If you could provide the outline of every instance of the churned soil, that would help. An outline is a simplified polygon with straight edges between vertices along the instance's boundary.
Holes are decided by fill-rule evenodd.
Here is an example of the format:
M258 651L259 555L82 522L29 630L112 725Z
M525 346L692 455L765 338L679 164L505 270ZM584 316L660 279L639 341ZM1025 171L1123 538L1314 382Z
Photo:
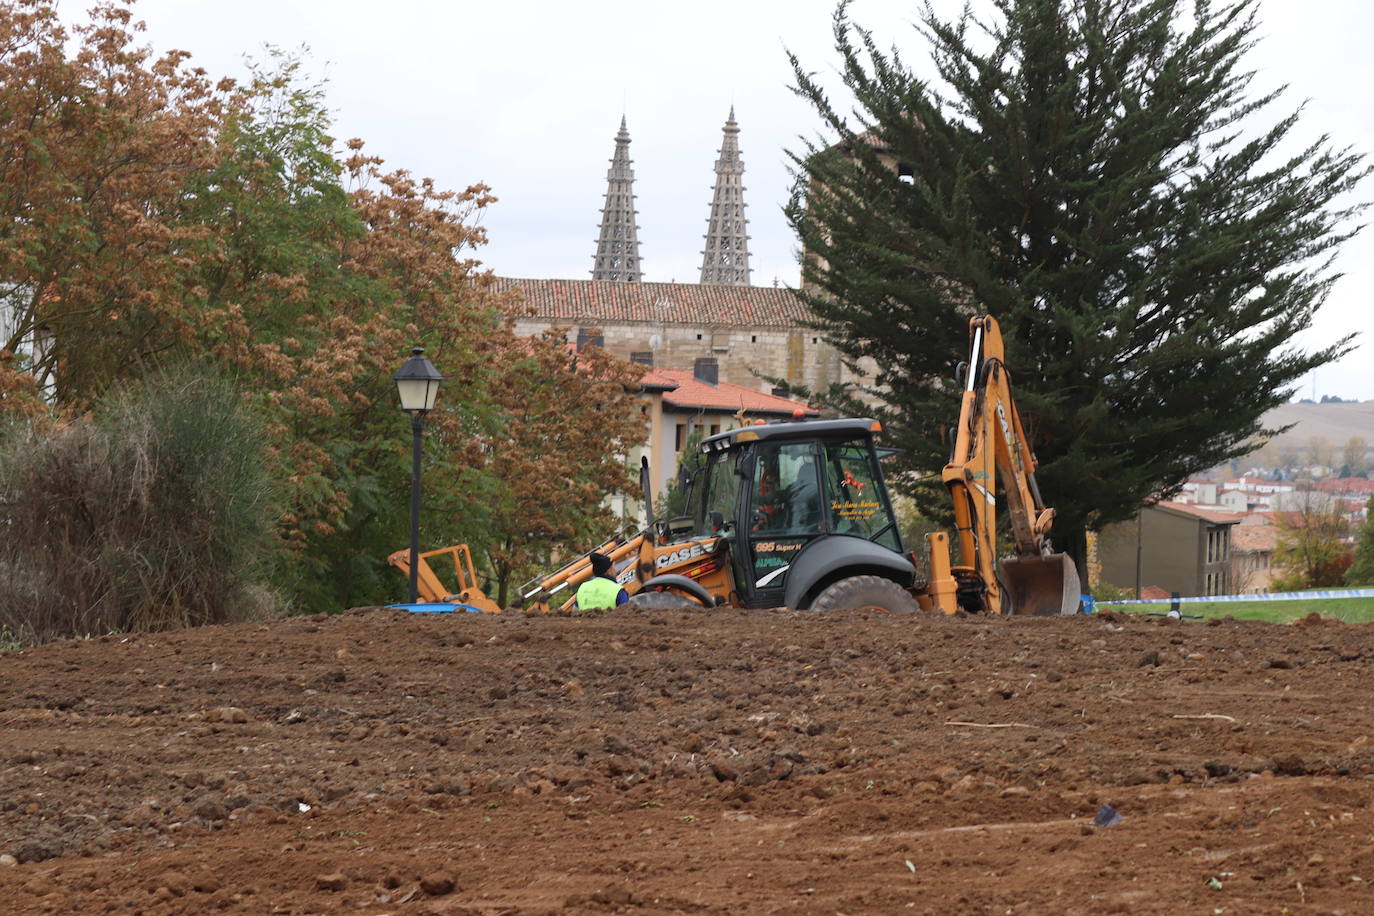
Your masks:
M1112 615L999 619L843 612L626 610L582 616L415 614L375 607L327 617L68 641L0 656L0 913L284 914L799 913L1374 913L1374 629L1311 617L1294 626Z

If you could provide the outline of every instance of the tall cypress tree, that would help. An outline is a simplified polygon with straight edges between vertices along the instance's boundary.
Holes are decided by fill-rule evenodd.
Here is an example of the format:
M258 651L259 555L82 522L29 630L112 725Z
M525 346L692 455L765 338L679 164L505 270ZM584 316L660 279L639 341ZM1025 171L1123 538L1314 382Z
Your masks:
M1255 1L1185 4L1176 0L988 0L986 10L944 21L925 3L916 30L930 54L938 78L924 81L838 7L833 27L844 85L857 104L843 112L793 55L796 90L820 115L824 136L792 154L796 183L786 212L804 248L803 291L819 327L852 364L869 369L879 412L904 449L905 485L928 512L948 503L936 473L948 458L947 428L958 416L957 364L966 358L968 316L988 312L1002 324L1019 407L1040 462L1040 488L1058 513L1054 540L1084 565L1085 532L1131 516L1144 501L1176 490L1189 476L1248 452L1269 434L1261 420L1305 372L1348 351L1351 336L1309 352L1293 346L1338 277L1330 263L1362 207L1348 195L1368 170L1361 156L1324 138L1294 148L1298 111L1266 120L1280 93L1246 96L1253 74L1242 65L1257 28Z

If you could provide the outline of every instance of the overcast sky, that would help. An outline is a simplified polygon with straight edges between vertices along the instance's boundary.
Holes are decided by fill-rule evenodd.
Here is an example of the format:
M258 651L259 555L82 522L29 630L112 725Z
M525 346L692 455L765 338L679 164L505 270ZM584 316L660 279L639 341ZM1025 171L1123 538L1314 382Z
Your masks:
M134 10L147 24L146 42L156 49L183 48L214 75L242 75L242 57L269 43L288 50L308 46L311 72L327 78L338 138L360 137L392 167L403 167L453 189L484 180L500 199L483 218L491 239L481 259L502 276L540 278L589 278L614 135L625 114L632 140L644 279L696 283L722 124L733 103L741 130L753 283L797 285L796 242L780 212L790 184L785 153L818 129L816 116L793 94L785 49L795 50L809 69L833 74L836 58L831 46L832 0L698 0L692 5L602 0L508 0L497 2L402 0L140 0ZM1374 8L1364 0L1262 0L1262 40L1248 59L1259 72L1257 89L1290 84L1283 110L1309 100L1299 131L1306 140L1327 132L1340 143L1374 154L1374 108L1368 105ZM1365 332L1354 353L1305 381L1300 394L1374 400L1374 313L1367 296L1374 283L1373 228L1348 245L1338 265L1346 274L1300 345L1312 349L1352 330ZM918 4L904 0L853 0L851 16L921 69L920 43L910 24ZM89 2L62 0L65 16L77 16ZM963 0L936 0L937 9L956 12ZM1374 198L1374 179L1362 195Z

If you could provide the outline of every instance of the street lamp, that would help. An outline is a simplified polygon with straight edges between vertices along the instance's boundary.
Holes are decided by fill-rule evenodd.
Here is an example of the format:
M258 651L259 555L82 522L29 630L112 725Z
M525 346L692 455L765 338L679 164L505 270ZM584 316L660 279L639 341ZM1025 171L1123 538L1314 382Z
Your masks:
M415 346L410 357L394 375L402 410L410 414L412 419L413 447L411 500L411 531L409 569L409 601L413 604L418 601L419 523L421 495L421 444L424 415L434 407L443 377L423 354L423 348Z

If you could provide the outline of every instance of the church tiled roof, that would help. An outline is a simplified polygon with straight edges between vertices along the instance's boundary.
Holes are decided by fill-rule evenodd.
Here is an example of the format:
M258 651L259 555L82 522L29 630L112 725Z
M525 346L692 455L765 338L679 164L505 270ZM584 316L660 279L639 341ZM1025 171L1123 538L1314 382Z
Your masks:
M783 288L694 284L497 278L495 289L520 292L533 317L576 322L644 322L725 326L791 328L801 326L810 315L804 303L790 290Z

